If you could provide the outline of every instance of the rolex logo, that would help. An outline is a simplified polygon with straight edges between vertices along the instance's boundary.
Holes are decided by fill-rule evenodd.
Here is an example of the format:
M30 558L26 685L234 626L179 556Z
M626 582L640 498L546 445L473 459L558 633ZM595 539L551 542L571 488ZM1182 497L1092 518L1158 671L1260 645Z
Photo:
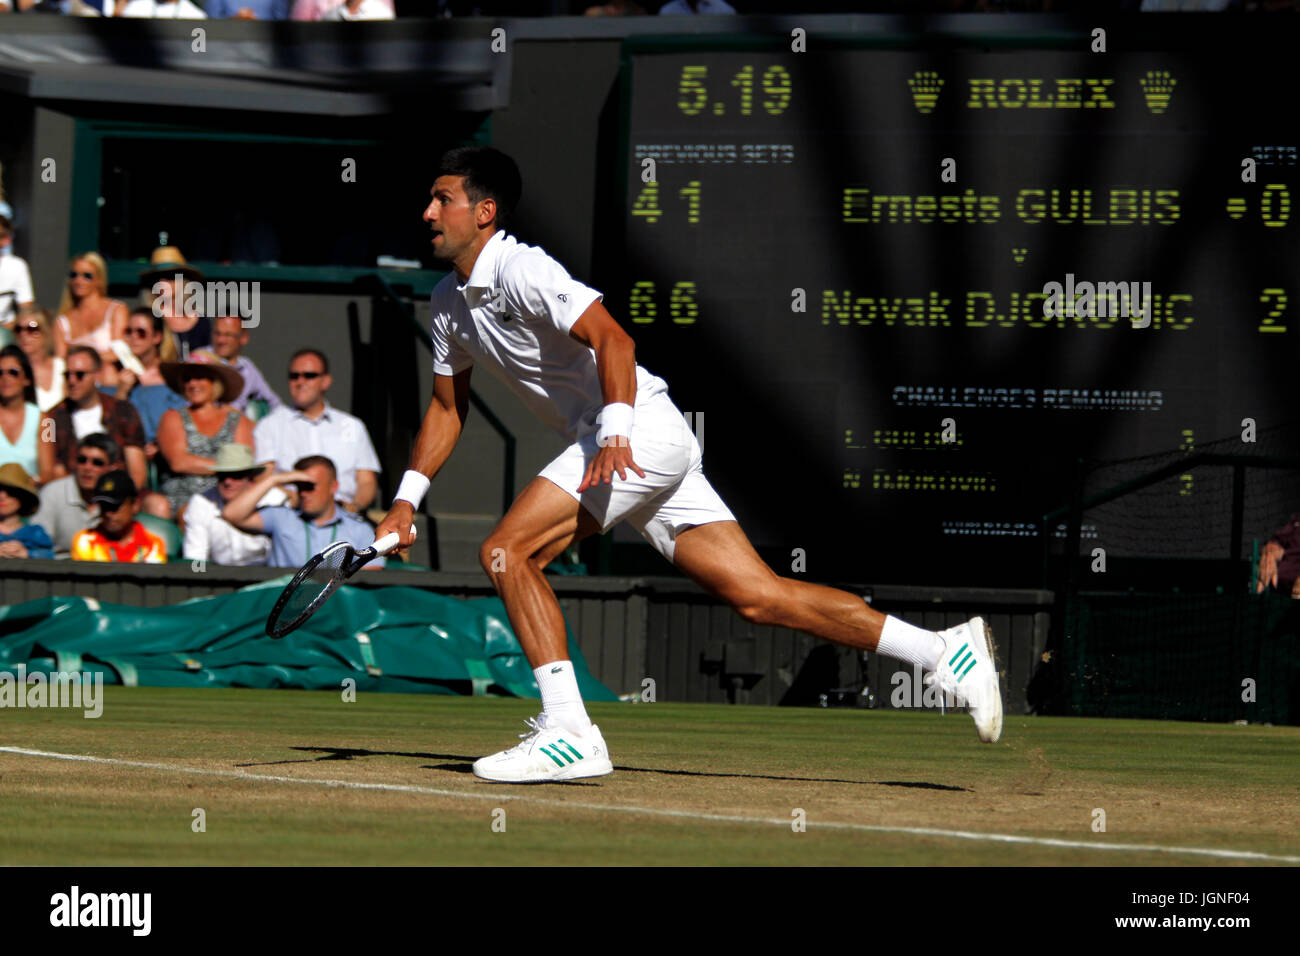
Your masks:
M935 71L917 71L908 81L916 109L923 114L930 114L935 106L944 82Z
M1168 107L1173 90L1177 82L1168 71L1148 71L1140 81L1148 108L1152 114L1163 114Z

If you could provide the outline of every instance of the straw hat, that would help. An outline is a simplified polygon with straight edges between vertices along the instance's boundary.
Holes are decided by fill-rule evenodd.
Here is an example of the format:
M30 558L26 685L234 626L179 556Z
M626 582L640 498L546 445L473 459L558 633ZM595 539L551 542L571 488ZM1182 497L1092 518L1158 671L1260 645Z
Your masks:
M263 469L254 461L252 449L245 445L237 443L230 443L220 447L217 452L212 470L216 475L227 474L260 473Z
M230 403L237 398L244 388L244 377L233 367L223 363L221 359L208 349L191 352L189 359L183 362L160 362L160 371L167 385L174 391L183 396L185 391L181 373L190 370L199 369L222 382L224 389L220 402Z
M190 265L177 247L171 246L160 246L153 251L150 261L150 268L140 272L140 281L142 285L151 286L157 281L174 277L178 273L190 279L203 279L203 273L197 267Z
M18 463L8 463L0 467L0 486L20 501L19 515L26 516L34 514L39 509L40 501L34 481Z

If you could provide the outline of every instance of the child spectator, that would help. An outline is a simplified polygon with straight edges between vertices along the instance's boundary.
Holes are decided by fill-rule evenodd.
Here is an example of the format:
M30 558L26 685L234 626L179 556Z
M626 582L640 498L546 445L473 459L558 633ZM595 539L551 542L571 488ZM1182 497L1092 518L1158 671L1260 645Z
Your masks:
M140 508L136 486L127 471L117 470L104 474L97 483L91 501L100 506L100 518L95 527L78 532L72 540L71 557L76 560L141 563L163 563L167 560L166 549L162 539L145 528L136 518Z
M0 466L0 557L19 558L53 558L52 543L48 534L40 525L25 520L37 511L40 500L30 476L17 464L10 463Z

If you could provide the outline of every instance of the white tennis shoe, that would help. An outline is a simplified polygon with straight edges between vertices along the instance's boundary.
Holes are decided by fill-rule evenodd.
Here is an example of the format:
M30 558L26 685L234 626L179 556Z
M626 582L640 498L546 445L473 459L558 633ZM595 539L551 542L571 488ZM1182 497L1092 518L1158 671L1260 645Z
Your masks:
M1003 717L1002 697L991 631L979 616L965 623L938 633L946 645L937 669L925 678L926 687L938 681L941 691L952 693L960 703L964 703L975 722L979 738L986 743L996 743L1001 736Z
M488 781L520 783L558 782L610 774L613 768L608 749L598 727L593 724L587 733L580 735L568 730L543 726L540 718L525 720L531 730L521 736L521 743L510 749L477 760L473 766L474 774Z

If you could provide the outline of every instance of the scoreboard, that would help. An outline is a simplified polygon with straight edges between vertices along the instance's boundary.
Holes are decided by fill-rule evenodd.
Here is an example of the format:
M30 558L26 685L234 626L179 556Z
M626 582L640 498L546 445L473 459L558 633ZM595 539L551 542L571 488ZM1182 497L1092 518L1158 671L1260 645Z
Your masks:
M817 36L758 38L627 41L624 53L619 207L601 242L617 252L595 279L637 342L639 362L663 378L702 439L706 472L774 567L802 548L810 578L939 584L1039 585L1044 513L1068 502L1074 461L1129 458L1181 448L1295 417L1297 242L1294 215L1298 112L1290 101L1297 31L1286 22L1156 17L1163 24L1151 37L1117 26L1086 27L1026 38L900 34L863 41Z

